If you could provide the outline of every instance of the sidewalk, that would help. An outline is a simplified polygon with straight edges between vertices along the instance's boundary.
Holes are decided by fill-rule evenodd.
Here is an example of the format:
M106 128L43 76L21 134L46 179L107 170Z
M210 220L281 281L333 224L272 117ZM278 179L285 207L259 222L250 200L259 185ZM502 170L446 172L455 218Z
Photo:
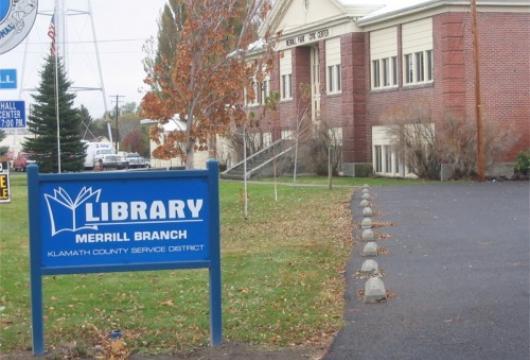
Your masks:
M507 183L492 184L461 184L372 189L375 210L379 213L374 221L390 221L396 226L376 229L376 234L384 232L393 235L388 239L379 241L379 245L388 249L390 254L376 259L383 270L386 288L397 295L386 304L364 305L356 296L356 291L363 288L364 281L355 279L353 275L360 267L363 259L359 255L360 248L355 250L347 272L347 307L345 313L345 328L339 333L325 359L329 360L344 359L394 359L451 360L456 359L529 360L529 183ZM358 204L360 200L357 196L353 202L353 210L358 218L360 211Z

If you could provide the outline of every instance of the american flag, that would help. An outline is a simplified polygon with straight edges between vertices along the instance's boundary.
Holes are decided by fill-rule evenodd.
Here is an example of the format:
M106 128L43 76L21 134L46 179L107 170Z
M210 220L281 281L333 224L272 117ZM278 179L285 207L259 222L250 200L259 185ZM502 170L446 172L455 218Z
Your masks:
M50 51L52 56L55 56L56 54L56 44L55 37L56 39L55 24L55 13L54 13L51 20L48 31L48 37L50 37L52 41Z

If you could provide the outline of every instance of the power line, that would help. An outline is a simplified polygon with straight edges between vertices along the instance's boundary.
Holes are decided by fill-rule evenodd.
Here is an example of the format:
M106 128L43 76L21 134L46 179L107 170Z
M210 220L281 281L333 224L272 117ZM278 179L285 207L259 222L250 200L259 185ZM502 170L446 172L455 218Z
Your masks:
M122 103L125 101L119 100L126 97L123 95L115 94L117 95L110 95L109 97L114 100L115 104L115 130L116 150L116 154L119 150L120 137L119 128L119 107L120 103Z
M147 41L151 39L149 38L124 38L122 39L114 39L96 40L98 41L90 40L83 40L69 41L65 41L64 44L69 44L67 45L76 44L84 44L107 43L128 42L134 42ZM26 44L33 45L46 45L50 43L48 42L29 42Z

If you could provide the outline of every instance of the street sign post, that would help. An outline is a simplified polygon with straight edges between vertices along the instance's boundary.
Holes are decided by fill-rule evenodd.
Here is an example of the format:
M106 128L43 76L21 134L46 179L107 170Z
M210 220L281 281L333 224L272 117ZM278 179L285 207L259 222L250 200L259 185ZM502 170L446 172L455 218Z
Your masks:
M0 101L0 128L24 128L26 125L26 120L25 101Z
M17 89L17 73L16 69L0 69L0 89Z
M11 190L10 185L9 172L8 163L6 162L0 162L0 203L9 203L11 200Z
M219 169L217 161L208 161L208 170L61 174L46 175L38 173L37 165L27 166L28 176L30 235L31 285L33 337L33 354L39 355L44 353L42 286L42 277L48 275L139 271L154 270L208 268L210 281L210 305L211 343L216 347L222 340L219 198Z

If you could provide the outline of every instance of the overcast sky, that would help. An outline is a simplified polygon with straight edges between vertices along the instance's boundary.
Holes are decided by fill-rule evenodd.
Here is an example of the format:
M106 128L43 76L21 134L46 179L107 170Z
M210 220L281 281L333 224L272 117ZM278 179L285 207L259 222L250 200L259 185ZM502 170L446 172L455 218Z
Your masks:
M91 0L93 15L101 57L102 69L109 108L113 107L114 101L109 95L124 95L123 102L140 102L145 88L143 82L145 75L142 63L144 57L143 46L150 37L156 36L158 20L162 9L167 0ZM35 88L39 81L39 72L42 67L44 59L49 50L50 39L46 36L50 22L50 16L39 15L33 28L26 41L13 50L0 56L0 69L18 68L18 86L26 88ZM94 53L94 45L89 42L92 40L89 16L69 16L67 20L67 40L69 44L66 59L68 74L76 87L99 87L98 70ZM103 98L99 92L80 92L78 96L77 104L84 104L95 117L100 117L104 110ZM65 0L67 9L88 10L87 0ZM3 100L20 99L19 91L1 91L0 96ZM54 0L39 0L39 11L49 11L53 9ZM387 0L388 3L404 3L418 0ZM26 67L22 66L26 44L27 46ZM22 98L29 100L29 93L22 94Z
M147 39L157 34L157 22L162 8L167 0L91 0L93 15L99 46L105 88L108 96L117 94L125 95L124 101L140 102L143 92L141 91L145 74L142 63L145 54L142 49ZM31 32L26 41L13 50L0 56L0 69L11 68L18 68L18 85L27 88L34 88L38 85L40 72L45 58L49 51L50 43L47 33L51 18L49 16L39 15ZM68 73L75 86L84 87L99 87L98 73L91 32L90 20L89 16L69 16L67 20L67 31L68 51L66 56ZM78 94L78 104L83 104L88 107L93 116L100 116L104 110L103 98L100 92L83 92ZM67 9L88 10L87 0L65 0ZM39 11L53 10L54 0L39 0ZM19 91L1 91L0 98L10 100L19 98ZM28 43L25 71L23 74L23 62L26 42ZM108 98L108 106L112 107L114 103L112 99ZM26 92L22 97L28 100L29 96Z

